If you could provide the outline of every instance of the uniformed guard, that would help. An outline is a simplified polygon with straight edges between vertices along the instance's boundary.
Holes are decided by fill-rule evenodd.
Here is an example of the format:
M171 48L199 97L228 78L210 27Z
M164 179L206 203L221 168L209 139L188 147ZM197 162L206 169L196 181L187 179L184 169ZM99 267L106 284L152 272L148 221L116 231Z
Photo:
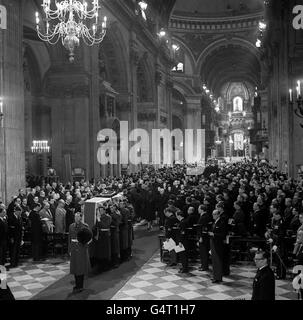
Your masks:
M96 217L96 222L93 228L93 258L97 261L100 271L106 270L110 267L111 257L111 237L110 228L112 221L112 217L107 213L103 207L98 207Z
M88 245L90 240L87 241L87 235L81 235L81 231L85 229L85 231L83 232L91 233L89 229L88 225L82 222L82 213L79 212L75 214L75 222L71 224L69 228L69 232L68 251L70 255L70 273L75 276L75 287L73 288L73 292L76 293L83 291L84 276L89 274L90 269L90 262L88 249ZM79 231L82 238L84 239L78 239Z
M127 260L130 260L132 256L132 246L134 238L133 221L133 220L135 216L134 209L132 205L132 204L129 203L127 199L125 199L126 206L130 213L129 219L128 222L128 241L127 256Z

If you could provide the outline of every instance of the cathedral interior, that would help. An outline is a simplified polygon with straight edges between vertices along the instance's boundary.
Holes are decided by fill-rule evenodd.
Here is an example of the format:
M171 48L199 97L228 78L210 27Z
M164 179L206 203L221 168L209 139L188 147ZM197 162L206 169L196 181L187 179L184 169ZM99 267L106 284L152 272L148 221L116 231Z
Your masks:
M153 129L203 130L203 144L201 162L216 160L226 163L248 160L264 161L290 178L298 180L303 169L303 115L301 94L303 79L303 30L295 29L292 22L295 16L292 10L300 1L291 0L102 0L94 18L103 21L102 30L104 37L100 43L89 46L82 37L77 45L73 44L75 33L55 43L40 34L49 34L49 24L55 22L44 18L48 4L61 1L37 0L1 0L1 20L6 26L0 28L0 200L7 205L21 190L52 182L64 184L82 179L89 182L141 172L143 164L122 164L119 155L116 163L100 164L97 156L101 141L98 134L101 129L112 129L117 135L116 143L118 150L124 147L119 136L121 121L127 121L129 131L139 128L144 129L151 137ZM141 287L135 287L136 281L150 281L153 269L160 268L162 260L156 255L149 258L146 276L137 273L121 292L98 292L97 284L91 280L89 286L99 293L94 298L107 299L139 298ZM39 282L27 285L14 297L28 299L37 294L40 299L63 298L66 283L49 292ZM68 262L49 270L49 286L65 274ZM138 153L152 164L153 150L144 148ZM182 298L199 298L193 282L186 285L190 294ZM80 0L79 4L90 7L99 1ZM158 234L152 234L154 250L158 249ZM139 236L147 246L148 238L139 227ZM167 291L174 286L170 283L162 288L163 300ZM224 298L224 288L218 292L208 294L218 294L217 299ZM11 289L20 285L16 279L12 283ZM157 168L164 167L162 156ZM281 288L279 294L290 290ZM113 279L120 271L114 270ZM124 266L126 275L130 271ZM30 275L23 273L19 278ZM166 276L174 278L173 273Z

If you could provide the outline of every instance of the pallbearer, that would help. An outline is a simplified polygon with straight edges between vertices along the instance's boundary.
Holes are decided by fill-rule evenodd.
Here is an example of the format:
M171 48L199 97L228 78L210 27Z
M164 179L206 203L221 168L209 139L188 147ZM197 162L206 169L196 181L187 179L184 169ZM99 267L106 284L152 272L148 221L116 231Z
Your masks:
M120 227L120 251L121 261L126 261L127 259L128 254L129 238L128 240L129 235L128 230L128 221L130 218L130 213L126 206L125 202L121 200L120 205L121 222Z
M120 244L119 227L122 221L122 217L116 206L117 205L111 204L110 207L110 212L112 220L111 227L111 247L112 263L114 268L116 268L119 266L120 258Z
M112 219L110 215L106 213L105 209L102 206L97 209L96 222L95 226L93 228L93 257L98 264L100 270L106 270L110 267L111 257L111 237L110 228L112 221Z
M127 260L130 260L132 256L132 246L134 238L133 224L133 220L135 216L133 206L129 203L128 202L127 198L124 199L126 207L129 211L130 215L129 214L128 225L128 239L127 256Z

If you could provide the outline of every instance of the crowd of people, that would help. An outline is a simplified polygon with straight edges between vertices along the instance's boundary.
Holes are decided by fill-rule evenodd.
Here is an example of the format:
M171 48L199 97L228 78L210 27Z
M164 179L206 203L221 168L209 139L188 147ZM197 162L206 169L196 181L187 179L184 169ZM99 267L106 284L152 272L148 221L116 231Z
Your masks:
M222 282L222 276L229 274L230 250L229 236L243 238L252 237L264 240L263 249L272 249L274 263L277 268L277 277L285 279L289 256L293 256L298 263L303 264L302 246L303 242L303 180L288 179L287 175L266 163L261 164L247 161L219 166L210 163L201 176L188 176L186 164L156 169L151 166L146 166L139 172L125 176L104 178L97 182L54 183L20 190L18 194L7 207L1 202L0 207L0 265L6 263L6 253L9 248L11 268L17 266L20 248L22 244L22 236L27 230L31 235L33 260L39 260L47 253L42 234L57 233L68 234L70 227L75 221L75 214L83 212L83 205L86 200L99 195L107 189L123 193L123 201L113 202L99 208L95 225L93 229L94 256L102 265L111 264L117 266L120 261L131 258L132 222L138 222L142 225L147 225L147 230L152 230L154 220L158 220L159 226L164 230L166 238L173 238L177 244L184 246L185 250L177 254L171 253L170 265L176 265L178 257L182 264L181 272L188 272L188 262L189 254L193 249L194 244L190 239L194 230L200 255L201 270L208 270L210 250L214 273L214 282Z

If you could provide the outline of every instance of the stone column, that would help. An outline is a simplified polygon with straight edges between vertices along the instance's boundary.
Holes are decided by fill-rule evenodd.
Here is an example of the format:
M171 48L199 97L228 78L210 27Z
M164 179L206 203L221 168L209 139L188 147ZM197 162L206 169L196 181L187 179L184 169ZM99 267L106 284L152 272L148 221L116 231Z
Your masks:
M187 104L187 108L186 121L185 120L186 125L185 129L193 129L194 131L194 151L196 155L197 149L196 147L197 139L196 137L197 129L201 129L201 98L200 96L187 96L186 99ZM202 138L202 159L205 159L205 134L203 140L203 135Z
M19 188L25 188L25 160L24 137L24 91L22 38L23 40L23 14L22 1L18 0L1 0L0 4L5 6L7 10L7 30L0 29L0 95L3 99L3 126L0 130L0 177L1 181L0 192L0 196L5 202L9 201L11 197L17 193Z
M129 131L132 131L133 129L138 127L138 123L137 92L137 69L139 61L139 54L137 44L135 40L135 35L133 31L131 34L132 41L131 39L130 46L130 67L131 73L130 71L131 77L131 120L129 124ZM130 171L132 173L137 171L137 170L136 166L130 163L129 165ZM129 148L131 148L133 144L129 142Z

